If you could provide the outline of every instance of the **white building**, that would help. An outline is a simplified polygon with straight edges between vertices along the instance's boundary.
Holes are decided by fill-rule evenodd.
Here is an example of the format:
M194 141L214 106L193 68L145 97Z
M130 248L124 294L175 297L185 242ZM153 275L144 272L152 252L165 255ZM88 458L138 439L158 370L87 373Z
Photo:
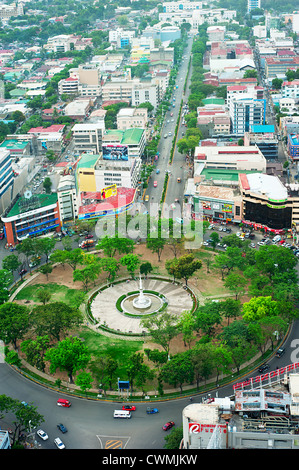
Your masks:
M148 112L147 108L121 108L117 115L117 128L123 130L130 128L136 127L145 128L147 127L148 117Z
M98 154L102 151L102 137L105 130L105 124L103 120L98 121L100 122L94 123L89 123L75 124L72 129L74 147L75 151L80 152L84 152Z
M243 136L245 132L249 132L250 126L258 124L265 124L265 110L266 104L265 100L259 100L244 96L244 97L232 101L230 108L230 114L232 125L232 133L238 135Z
M62 222L73 219L73 220L78 217L78 206L76 194L76 189L75 176L70 174L61 177L57 189L58 204L59 206L60 218Z
M205 165L205 168L247 171L258 171L262 173L266 171L266 159L258 147L255 145L253 146L231 147L230 146L204 147L196 147L194 155L194 173L196 173L197 165Z
M169 13L170 12L191 11L197 9L202 9L203 3L204 2L199 2L193 1L195 2L184 1L180 2L176 1L171 1L173 2L163 2L162 7L163 5L163 12Z

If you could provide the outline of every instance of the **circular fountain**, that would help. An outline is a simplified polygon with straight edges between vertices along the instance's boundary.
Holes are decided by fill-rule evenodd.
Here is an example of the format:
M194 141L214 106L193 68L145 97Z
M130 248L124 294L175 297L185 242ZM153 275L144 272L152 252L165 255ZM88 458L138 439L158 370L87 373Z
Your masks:
M144 293L141 275L139 277L139 293L135 293L129 294L124 298L121 304L122 310L126 313L132 314L141 315L153 313L158 311L167 300L162 296L162 297L157 293Z
M139 281L139 293L138 297L134 298L133 301L133 305L136 309L140 309L142 310L146 309L150 307L152 303L152 301L150 298L150 297L144 295L143 291L142 280L141 276L140 274Z

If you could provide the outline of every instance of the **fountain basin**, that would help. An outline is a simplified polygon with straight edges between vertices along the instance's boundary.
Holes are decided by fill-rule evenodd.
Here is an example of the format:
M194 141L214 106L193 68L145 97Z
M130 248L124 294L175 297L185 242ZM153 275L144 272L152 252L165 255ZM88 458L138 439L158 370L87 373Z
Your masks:
M126 296L121 303L121 308L123 312L129 314L138 316L142 315L146 315L157 312L161 309L163 305L167 300L159 296L151 293L146 293L145 299L149 301L140 306L138 301L140 297L138 293L130 295Z

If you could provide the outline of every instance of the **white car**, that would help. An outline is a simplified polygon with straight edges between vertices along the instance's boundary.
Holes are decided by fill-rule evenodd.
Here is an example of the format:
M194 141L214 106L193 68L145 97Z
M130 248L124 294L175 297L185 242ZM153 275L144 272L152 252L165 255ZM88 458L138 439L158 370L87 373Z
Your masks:
M59 437L57 438L56 439L55 437L54 442L58 449L65 449L65 446Z
M41 429L40 428L37 432L37 434L41 439L45 441L46 440L48 439L48 436L46 432L45 432Z

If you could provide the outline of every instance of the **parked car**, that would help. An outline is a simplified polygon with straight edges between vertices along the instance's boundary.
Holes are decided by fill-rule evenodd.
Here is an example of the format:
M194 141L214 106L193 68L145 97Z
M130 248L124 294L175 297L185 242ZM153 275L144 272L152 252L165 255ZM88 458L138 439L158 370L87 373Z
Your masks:
M158 169L156 169L156 174L159 174L160 172L160 170Z
M27 273L27 269L24 268L19 271L19 275L22 276Z
M61 423L60 422L57 426L57 427L62 433L66 433L67 432L67 428Z
M173 421L171 421L167 422L167 423L163 425L162 430L166 431L172 428L175 424Z
M146 413L149 414L154 414L159 412L159 410L157 408L147 407Z
M261 365L258 369L258 371L262 373L263 372L267 371L270 367L269 364L266 363L266 364Z
M40 430L37 430L37 435L43 440L47 440L48 438L48 436L46 432L45 433L42 429L38 429Z
M285 350L285 349L286 348L282 347L278 349L276 353L276 357L280 357L284 354Z
M65 449L65 445L63 443L60 438L56 438L55 437L54 442L58 449Z
M154 187L157 187L157 181L154 181L154 185L153 183Z
M137 410L136 409L136 406L132 405L123 405L122 408L122 410L133 411Z
M93 239L93 235L91 234L89 234L85 236L85 240L92 239Z
M149 201L149 195L147 195L146 194L145 199L146 202Z

